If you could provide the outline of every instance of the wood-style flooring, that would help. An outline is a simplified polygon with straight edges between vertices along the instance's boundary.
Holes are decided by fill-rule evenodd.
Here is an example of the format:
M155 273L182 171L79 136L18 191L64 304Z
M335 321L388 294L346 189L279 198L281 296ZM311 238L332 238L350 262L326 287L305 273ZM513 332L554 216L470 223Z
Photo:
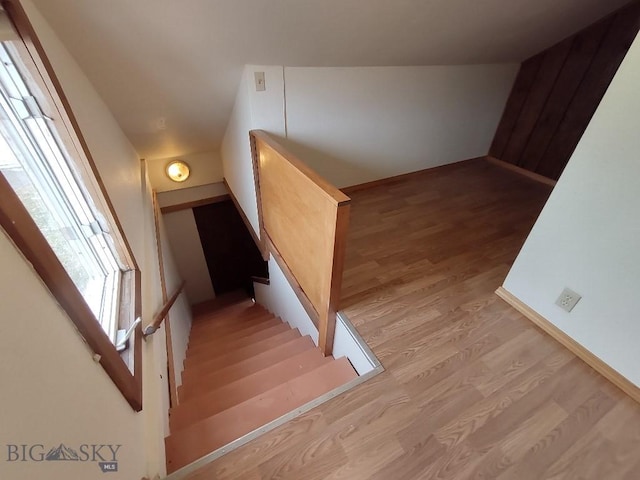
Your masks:
M640 406L503 302L493 292L501 284L549 194L549 188L480 160L443 167L394 183L354 193L343 292L343 309L386 368L384 373L213 462L191 475L190 479L400 480L405 479L472 479L529 480L553 479L640 480Z
M165 438L166 466L168 472L173 472L247 434L293 411L356 378L357 374L347 359L325 356L308 335L304 336L260 305L254 303L247 295L218 308L221 297L198 307L199 314L194 316L182 376L182 383L177 389L179 404L169 410L170 435ZM231 298L239 296L232 293Z

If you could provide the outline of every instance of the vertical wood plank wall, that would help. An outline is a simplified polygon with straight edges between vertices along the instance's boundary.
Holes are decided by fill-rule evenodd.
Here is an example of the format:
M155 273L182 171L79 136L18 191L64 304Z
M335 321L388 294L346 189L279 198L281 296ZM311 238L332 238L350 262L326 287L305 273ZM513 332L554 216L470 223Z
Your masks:
M240 289L247 289L252 287L251 276L268 278L268 268L248 229L233 202L229 200L194 207L192 210L214 293L218 295Z
M490 150L491 156L555 180L560 176L640 28L640 1L636 0L620 10L523 62L503 114Z

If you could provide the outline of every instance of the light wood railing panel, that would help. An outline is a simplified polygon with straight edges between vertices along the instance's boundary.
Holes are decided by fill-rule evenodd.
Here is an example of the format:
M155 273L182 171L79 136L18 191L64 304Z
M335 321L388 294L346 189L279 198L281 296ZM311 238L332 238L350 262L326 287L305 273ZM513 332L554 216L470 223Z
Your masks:
M254 157L261 229L261 234L272 254L279 256L281 261L285 263L289 274L294 277L297 293L304 295L315 311L317 325L320 335L319 345L326 354L331 354L336 311L339 299L349 214L349 198L317 174L265 133L260 131L252 131L251 135Z

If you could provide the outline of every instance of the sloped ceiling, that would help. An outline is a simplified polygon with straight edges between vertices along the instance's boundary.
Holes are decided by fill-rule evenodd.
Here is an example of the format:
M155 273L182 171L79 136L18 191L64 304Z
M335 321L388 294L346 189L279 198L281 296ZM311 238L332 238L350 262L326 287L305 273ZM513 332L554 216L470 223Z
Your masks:
M628 2L624 0L107 0L33 0L91 80L142 157L159 158L218 149L232 108L243 64L256 64L298 66L379 66L465 64L519 62L595 21ZM159 128L159 119L165 119L166 129Z

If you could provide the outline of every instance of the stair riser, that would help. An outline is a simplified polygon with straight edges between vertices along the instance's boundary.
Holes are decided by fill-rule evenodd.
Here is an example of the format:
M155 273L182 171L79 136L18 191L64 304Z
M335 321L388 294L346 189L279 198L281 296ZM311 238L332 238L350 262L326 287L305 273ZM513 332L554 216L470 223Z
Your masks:
M262 354L225 368L207 375L197 376L191 376L188 371L183 372L183 383L178 389L178 393L180 402L188 401L203 392L226 385L244 377L260 371L269 366L287 359L304 351L314 349L315 345L309 336L305 336L296 339Z
M187 352L187 356L196 352L201 349L205 349L209 348L213 345L224 345L229 342L233 342L245 337L252 335L259 332L282 324L282 322L274 318L270 318L258 322L247 324L239 324L236 330L227 332L209 334L205 336L193 337L190 339Z
M324 365L304 375L298 377L264 393L170 435L165 440L168 473L172 472L196 460L201 457L305 404L356 377L355 373L347 360L343 358Z
M247 320L243 319L238 319L236 323L222 328L209 331L205 331L191 332L189 342L189 346L194 346L200 343L205 342L210 338L221 338L225 336L238 334L242 330L256 326L268 321L275 320L277 319L271 315L266 316L262 316ZM279 319L277 323L282 323Z
M261 341L280 333L289 330L289 326L277 320L273 320L266 323L257 325L249 330L242 330L236 335L230 335L220 338L215 338L208 342L197 345L190 349L187 349L187 357L196 355L201 352L206 352L212 349L216 349L226 351L235 349L248 344Z
M267 391L298 376L302 375L326 363L332 361L332 357L324 357L319 349L313 349L271 366L261 371L214 390L204 391L196 396L190 401L184 402L170 411L170 429L172 433L187 427L197 421L213 415Z
M244 304L254 304L254 303L245 291L237 291L228 293L217 296L213 299L198 303L192 307L193 314L214 313L230 307L240 306Z
M192 326L192 333L210 332L218 330L222 330L228 328L233 328L236 324L247 321L251 321L258 318L264 317L269 318L273 318L273 315L264 309L258 309L255 307L251 307L251 308L236 315L230 318L226 317L220 319L203 322L197 325Z
M242 361L250 357L254 356L281 345L301 335L296 328L295 330L290 330L248 346L243 347L233 351L204 360L201 358L186 358L184 362L185 373L189 373L193 372L194 376L202 375Z
M211 311L205 311L207 310L199 311L196 307L193 310L194 323L198 324L209 321L209 319L214 319L226 317L233 317L239 312L253 307L257 304L249 300L233 305L231 305Z

